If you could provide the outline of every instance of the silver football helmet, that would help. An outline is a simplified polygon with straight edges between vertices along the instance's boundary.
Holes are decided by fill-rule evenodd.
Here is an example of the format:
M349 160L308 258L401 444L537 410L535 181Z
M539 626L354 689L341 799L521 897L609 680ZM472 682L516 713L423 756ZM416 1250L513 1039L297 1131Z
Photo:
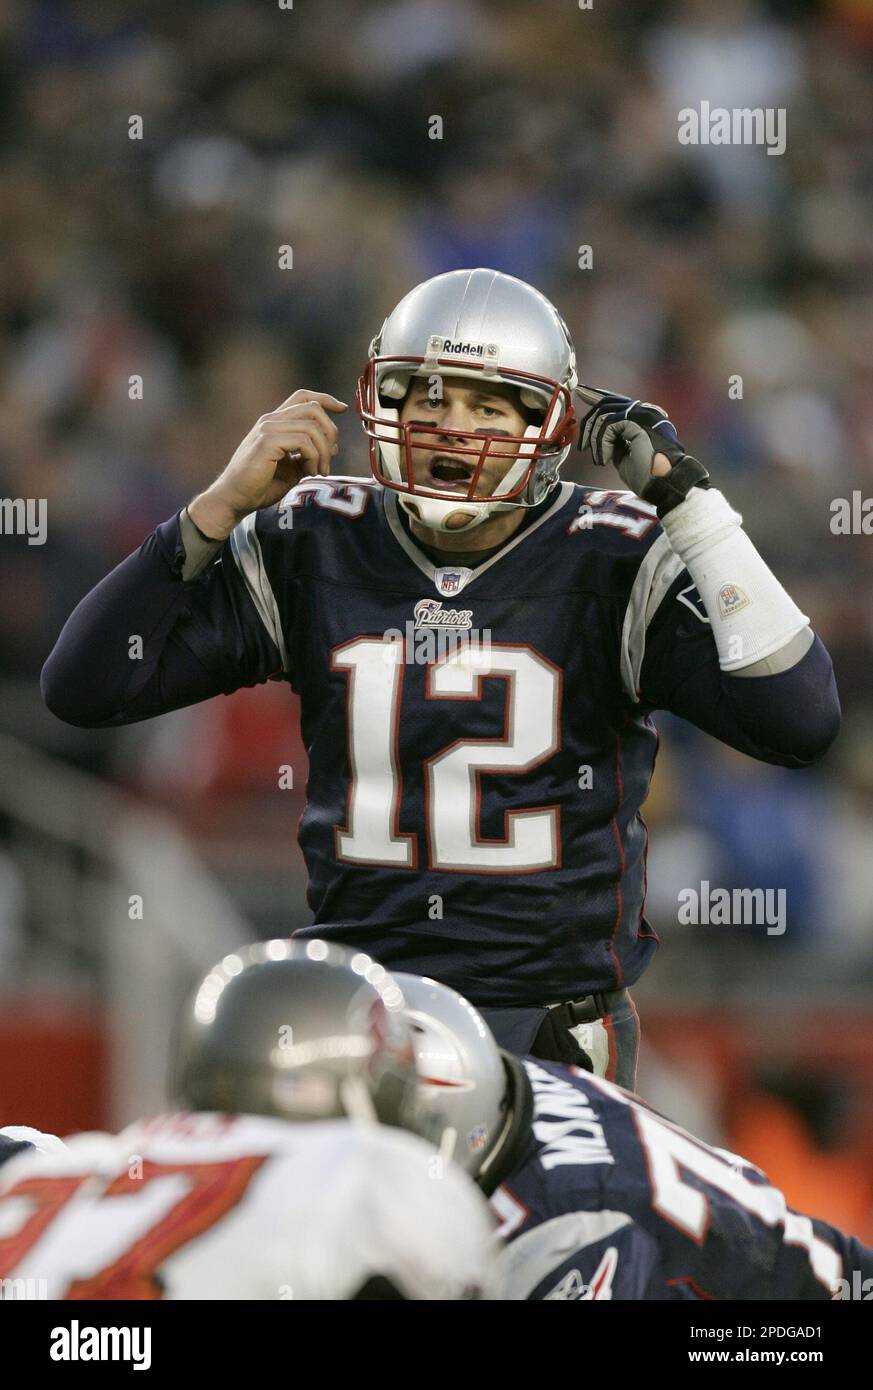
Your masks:
M184 1009L171 1049L169 1098L188 1110L267 1115L302 1121L346 1117L418 1130L414 1052L401 991L387 971L364 953L319 940L271 940L246 947L225 957L203 980Z
M510 1122L508 1077L501 1052L489 1028L473 1005L452 989L427 978L399 972L393 976L404 997L415 1050L422 1123L444 1157L451 1159L473 1176L479 1175L499 1148Z
M395 308L370 346L368 364L358 384L356 403L369 444L371 468L378 481L402 494L400 504L427 527L438 530L470 530L495 512L517 505L536 506L558 482L559 469L578 433L572 394L577 385L575 350L564 320L541 292L515 277L483 268L443 273L415 287ZM413 377L428 377L429 390L440 391L442 378L456 377L515 386L530 422L522 435L472 433L421 423L400 421L400 410ZM455 489L445 484L437 490L415 483L413 449L433 450L438 439L441 454L463 457L464 477ZM512 460L491 493L483 494L480 482L486 459Z

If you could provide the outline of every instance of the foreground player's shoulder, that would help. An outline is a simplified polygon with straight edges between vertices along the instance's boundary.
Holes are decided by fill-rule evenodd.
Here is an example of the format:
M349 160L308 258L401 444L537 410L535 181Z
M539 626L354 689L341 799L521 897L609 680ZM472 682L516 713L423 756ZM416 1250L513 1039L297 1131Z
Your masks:
M487 1202L469 1178L422 1139L400 1130L336 1120L290 1127L287 1142L269 1177L271 1191L275 1194L274 1213L295 1253L296 1282L307 1297L348 1297L373 1277L387 1280L406 1298L458 1298L483 1287L492 1259L493 1229Z

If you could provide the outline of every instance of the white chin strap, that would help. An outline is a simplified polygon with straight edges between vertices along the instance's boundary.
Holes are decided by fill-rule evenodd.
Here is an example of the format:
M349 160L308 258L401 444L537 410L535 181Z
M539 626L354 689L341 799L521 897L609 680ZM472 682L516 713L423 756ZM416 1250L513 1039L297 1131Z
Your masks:
M408 515L429 529L447 533L469 531L481 524L497 511L509 510L514 503L501 503L491 500L480 502L472 502L459 498L444 501L401 492L398 496L399 504Z

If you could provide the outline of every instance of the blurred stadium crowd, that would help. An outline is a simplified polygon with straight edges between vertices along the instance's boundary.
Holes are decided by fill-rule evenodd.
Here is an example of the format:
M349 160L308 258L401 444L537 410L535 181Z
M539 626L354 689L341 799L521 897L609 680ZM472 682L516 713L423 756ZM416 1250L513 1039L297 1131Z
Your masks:
M305 780L305 754L289 731L287 688L273 685L132 730L96 734L62 727L42 709L35 680L61 625L80 596L219 471L256 418L303 384L350 399L371 338L396 300L421 278L452 268L485 264L532 281L558 304L575 336L583 380L660 402L745 518L751 535L833 653L846 722L824 767L799 775L756 764L667 719L652 796L649 914L666 943L645 987L647 1000L812 997L818 988L873 993L873 540L831 534L831 500L873 494L872 6L865 0L645 0L584 10L566 0L299 0L289 9L252 0L5 0L0 6L0 356L0 496L48 499L48 543L4 536L0 555L3 729L174 805L261 931L286 931L306 916L293 832ZM676 891L705 878L725 886L788 887L788 931L778 939L743 928L678 927ZM676 113L705 99L714 106L787 108L787 153L777 159L754 147L679 146ZM9 855L0 860L0 892L12 970L26 959L27 908ZM339 472L367 472L365 443L352 412L343 420ZM299 768L293 795L275 790L278 764ZM581 457L568 476L603 483ZM128 397L132 374L143 377L143 400ZM128 138L130 116L142 116L143 139ZM279 269L280 247L292 247L294 268ZM443 118L442 139L428 138L432 115ZM579 268L582 246L592 247L593 268Z

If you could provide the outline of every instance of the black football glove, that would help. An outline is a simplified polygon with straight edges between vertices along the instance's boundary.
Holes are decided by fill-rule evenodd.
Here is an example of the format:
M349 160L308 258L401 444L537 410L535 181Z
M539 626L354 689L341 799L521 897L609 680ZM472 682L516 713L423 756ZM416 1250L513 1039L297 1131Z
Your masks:
M614 465L628 489L656 507L658 516L662 517L682 502L693 486L710 486L708 470L684 449L670 420L661 408L650 403L581 386L577 393L594 406L583 419L580 448L589 448L596 465ZM653 478L651 472L655 453L663 453L672 465L669 473Z

